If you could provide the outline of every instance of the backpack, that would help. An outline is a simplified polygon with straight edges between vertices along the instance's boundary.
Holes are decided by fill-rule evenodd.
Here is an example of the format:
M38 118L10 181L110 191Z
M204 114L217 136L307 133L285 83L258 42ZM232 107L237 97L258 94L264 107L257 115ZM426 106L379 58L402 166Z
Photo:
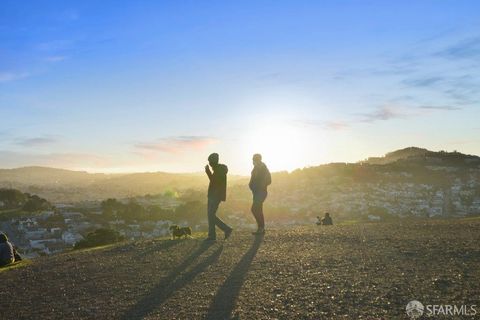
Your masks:
M265 182L266 186L270 185L272 183L271 174L267 167L265 165L266 173Z

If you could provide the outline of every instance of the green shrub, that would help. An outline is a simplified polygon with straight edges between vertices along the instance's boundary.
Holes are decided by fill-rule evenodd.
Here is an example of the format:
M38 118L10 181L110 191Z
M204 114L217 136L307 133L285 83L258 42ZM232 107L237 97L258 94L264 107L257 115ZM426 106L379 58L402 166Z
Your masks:
M74 249L90 248L93 247L110 244L125 240L124 238L120 233L116 231L111 229L101 228L87 234L87 235L84 239L80 241L75 244Z

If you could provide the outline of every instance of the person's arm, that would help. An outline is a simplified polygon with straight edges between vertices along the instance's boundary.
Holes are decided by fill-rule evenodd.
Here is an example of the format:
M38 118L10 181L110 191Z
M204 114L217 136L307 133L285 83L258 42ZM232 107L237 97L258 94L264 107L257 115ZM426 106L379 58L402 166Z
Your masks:
M252 170L251 177L249 183L249 187L251 191L254 191L255 187L256 179L255 180L256 176L255 178L256 173L255 175L255 170Z
M210 169L209 165L206 165L205 167L205 171L210 181L212 180L212 175L213 175Z

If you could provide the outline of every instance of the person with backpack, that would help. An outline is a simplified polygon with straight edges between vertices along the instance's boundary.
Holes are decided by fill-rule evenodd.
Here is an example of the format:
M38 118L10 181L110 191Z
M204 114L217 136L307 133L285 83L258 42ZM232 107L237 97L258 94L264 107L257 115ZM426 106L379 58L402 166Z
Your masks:
M267 188L271 183L271 176L270 172L267 167L262 161L262 156L259 154L253 154L253 163L254 167L251 173L251 178L249 183L249 187L252 192L253 196L253 200L252 204L251 211L257 223L257 231L252 233L255 235L260 235L265 233L265 224L263 210L263 204L266 198L268 193Z

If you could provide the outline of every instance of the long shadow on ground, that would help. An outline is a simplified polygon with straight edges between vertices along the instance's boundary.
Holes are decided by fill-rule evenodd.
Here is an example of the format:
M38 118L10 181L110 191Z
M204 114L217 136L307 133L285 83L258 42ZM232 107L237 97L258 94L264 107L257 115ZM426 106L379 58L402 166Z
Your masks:
M263 240L263 236L261 234L260 236L256 236L250 248L235 267L217 292L209 308L208 314L205 319L209 320L226 319L231 319L233 310L235 307L237 299L251 264Z
M149 246L149 248L138 253L135 258L139 258L147 256L150 256L150 254L168 249L180 243L182 241L180 240L162 240L155 243L153 245Z
M192 281L193 281L195 277L206 269L210 265L214 263L219 257L223 249L223 245L218 248L210 255L188 272L182 275L183 272L213 244L210 242L204 242L179 265L169 274L164 278L147 294L123 315L122 319L127 320L142 319L161 305L178 290L182 288Z

